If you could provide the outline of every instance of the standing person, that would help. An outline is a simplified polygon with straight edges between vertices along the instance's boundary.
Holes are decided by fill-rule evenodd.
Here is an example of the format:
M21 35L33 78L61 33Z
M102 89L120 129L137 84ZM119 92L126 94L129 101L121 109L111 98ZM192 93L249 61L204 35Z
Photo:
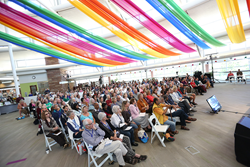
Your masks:
M51 117L49 112L48 111L44 111L46 112L43 112L41 116L42 118L42 123L45 135L48 137L50 137L56 141L60 146L63 146L64 150L68 145L65 140L64 137L63 132L62 134L58 125L55 120Z
M100 88L102 85L102 76L100 76L99 81Z

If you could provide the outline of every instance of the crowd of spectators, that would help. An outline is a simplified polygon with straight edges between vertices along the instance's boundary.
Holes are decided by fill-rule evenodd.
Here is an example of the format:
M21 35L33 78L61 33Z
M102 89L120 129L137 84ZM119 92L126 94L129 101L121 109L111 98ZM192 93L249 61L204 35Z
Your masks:
M53 138L58 144L64 148L68 146L60 130L62 124L70 139L83 138L86 143L93 146L93 150L101 154L113 151L117 158L119 165L123 166L127 163L134 164L147 159L147 156L138 154L131 148L137 146L140 141L138 137L138 130L142 129L146 132L150 132L152 128L149 123L148 119L153 113L161 124L169 125L169 129L164 134L169 134L164 138L168 141L175 141L174 136L179 133L179 129L183 130L190 130L185 124L198 120L192 117L197 111L195 107L198 105L195 101L198 95L203 95L209 87L213 87L213 82L206 76L195 78L188 75L183 78L165 78L161 81L154 79L144 79L141 81L121 82L113 83L109 85L102 85L98 86L93 84L85 88L78 88L74 91L68 92L56 92L53 96L47 88L44 94L38 95L36 105L32 100L29 105L29 109L25 113L23 109L28 107L21 98L18 107L21 117L21 112L28 115L30 110L38 120L43 120L39 123L39 127L43 126L45 134L49 137ZM180 117L180 129L178 126L175 117ZM73 110L79 113L77 116Z

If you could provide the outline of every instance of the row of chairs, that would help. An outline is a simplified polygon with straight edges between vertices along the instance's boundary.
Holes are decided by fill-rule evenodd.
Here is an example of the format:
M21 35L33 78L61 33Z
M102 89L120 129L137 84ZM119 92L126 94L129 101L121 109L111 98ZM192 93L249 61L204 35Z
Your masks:
M157 136L164 148L165 147L167 146L164 144L165 136L161 137L159 133L165 133L169 127L169 125L161 125L156 117L154 113L152 113L152 114L148 120L149 120L149 122L152 127L151 136L151 144L156 136ZM107 153L107 157L99 164L97 164L97 159L102 157L103 155L98 154L94 151L91 150L88 145L83 139L84 138L80 138L84 143L87 149L88 153L88 167L89 167L93 164L97 167L101 167L109 158L112 163L113 161L113 153ZM43 126L40 128L42 128L44 135L45 139L46 147L48 147L50 151L52 151L51 147L56 144L58 143L51 138L46 136L44 132ZM72 138L71 141L72 150L75 147L78 153L79 153L75 140L79 140L79 138ZM69 136L67 135L60 119L59 120L62 130L62 132L65 136L67 141L69 141ZM155 123L153 123L153 120L155 120ZM53 141L48 141L51 140Z

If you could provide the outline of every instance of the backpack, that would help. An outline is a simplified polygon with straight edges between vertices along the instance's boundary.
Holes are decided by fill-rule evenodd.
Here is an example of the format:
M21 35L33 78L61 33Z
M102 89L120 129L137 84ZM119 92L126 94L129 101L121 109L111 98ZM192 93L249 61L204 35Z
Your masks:
M147 143L147 142L149 138L146 132L142 129L138 131L138 137L143 143Z

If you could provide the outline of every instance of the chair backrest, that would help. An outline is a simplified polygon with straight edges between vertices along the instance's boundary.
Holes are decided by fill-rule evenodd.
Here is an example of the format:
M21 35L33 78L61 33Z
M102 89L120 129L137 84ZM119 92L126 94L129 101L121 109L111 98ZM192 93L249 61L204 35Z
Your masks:
M65 132L65 129L61 121L61 118L59 118L59 122L61 127L64 132Z
M153 126L153 122L152 122L155 118L155 125L161 125L159 122L159 121L153 112L149 119L149 121L151 125L152 126Z

